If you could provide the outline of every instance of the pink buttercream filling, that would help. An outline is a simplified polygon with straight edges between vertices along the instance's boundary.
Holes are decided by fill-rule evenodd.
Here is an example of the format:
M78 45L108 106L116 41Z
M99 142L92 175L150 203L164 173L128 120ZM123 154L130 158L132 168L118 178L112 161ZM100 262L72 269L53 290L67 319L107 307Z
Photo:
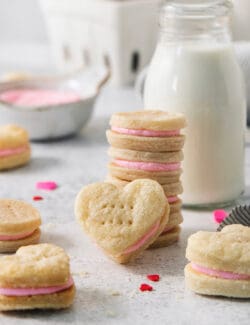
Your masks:
M203 273L210 276L215 277L232 280L250 280L250 275L245 274L241 274L225 271L221 271L213 269L208 268L197 264L192 262L191 261L191 265L193 269L201 273Z
M117 165L124 168L141 170L148 171L174 171L180 169L181 164L179 162L177 163L157 163L145 162L129 161L117 159L114 159L113 162Z
M167 199L169 203L173 203L177 201L178 201L178 196L169 196L171 197L167 197Z
M170 225L172 226L168 225L170 226L166 226L161 234L162 235L163 235L171 231L175 226L176 225Z
M126 249L123 253L124 254L128 254L133 252L137 250L141 247L155 234L159 227L160 223L160 221L159 221L154 225L153 225L149 231L140 239L134 244Z
M41 89L14 89L12 90L8 90L0 94L0 100L10 104L14 104L18 106L33 107L38 107L50 105L57 105L61 104L72 103L81 100L80 96L74 92L70 91L64 92L59 90Z
M44 287L34 288L0 288L0 293L1 295L10 296L27 296L42 295L51 294L65 290L71 287L74 283L74 282L71 276L67 283L63 285L57 286Z
M150 137L168 137L180 135L180 130L176 130L160 131L153 130L137 129L131 129L123 128L112 126L112 131L123 134L139 136Z
M28 146L22 146L20 147L14 148L4 149L0 149L0 157L4 157L13 155L18 154L25 152L28 148Z
M16 240L20 239L25 238L33 234L35 230L32 231L23 233L12 235L1 235L0 233L0 241L9 241Z

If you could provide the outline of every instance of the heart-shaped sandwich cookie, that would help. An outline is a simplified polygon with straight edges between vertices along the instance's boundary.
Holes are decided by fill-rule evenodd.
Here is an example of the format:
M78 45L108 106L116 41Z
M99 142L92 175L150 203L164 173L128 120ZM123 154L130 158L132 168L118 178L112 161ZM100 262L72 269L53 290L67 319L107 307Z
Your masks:
M31 205L25 202L17 200L7 199L0 199L0 253L15 252L19 247L32 244L38 243L40 236L40 231L39 227L41 224L41 220L39 212Z
M191 261L185 268L185 273L186 283L189 288L198 293L208 295L215 295L240 298L250 298L250 227L239 225L230 225L223 228L221 232L210 232L200 231L189 237L186 253L186 257Z
M86 186L81 190L76 199L75 206L75 213L78 220L84 229L106 253L119 263L126 263L145 249L157 238L167 224L169 215L169 207L163 189L157 182L147 179L140 179L130 183L123 188L119 188L112 184L106 183L97 183Z
M65 308L72 304L75 292L73 280L70 274L69 258L62 248L49 244L40 244L38 245L32 245L19 248L15 255L0 257L0 310L18 310L44 308L56 309Z

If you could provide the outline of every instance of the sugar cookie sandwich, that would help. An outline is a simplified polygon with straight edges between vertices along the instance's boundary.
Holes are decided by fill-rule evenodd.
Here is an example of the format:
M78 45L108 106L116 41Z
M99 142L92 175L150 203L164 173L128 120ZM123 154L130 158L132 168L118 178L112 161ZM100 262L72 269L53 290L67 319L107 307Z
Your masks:
M14 125L6 125L4 126L0 126L0 170L10 169L13 168L18 167L27 163L30 159L31 151L29 142L29 138L28 134L26 130L18 126Z
M192 290L197 293L207 295L215 295L239 298L250 298L250 227L239 225L230 225L223 228L221 232L210 232L200 231L189 237L186 253L186 257L191 261L185 268L185 273L186 285Z
M41 224L41 218L39 212L31 205L25 202L16 200L6 199L0 199L0 253L15 252L19 247L32 244L38 243L41 233L39 227Z
M75 212L77 219L85 231L103 250L108 255L114 260L120 263L126 263L148 247L158 237L165 227L168 221L169 215L169 207L163 189L157 182L147 179L140 179L130 183L123 188L121 188L109 183L97 183L89 185L83 188L77 196L75 203Z
M178 182L181 172L181 162L183 159L182 149L184 142L184 135L181 134L181 130L186 124L184 116L180 114L172 114L161 111L145 111L121 113L117 113L112 116L110 121L111 129L107 131L107 139L111 146L109 153L112 159L108 166L110 174L115 177L125 180L130 181L140 178L148 178L156 180L161 184L166 184Z
M19 248L14 255L0 257L0 311L14 310L37 309L59 309L69 307L73 302L75 291L74 283L70 273L69 258L62 248L56 246L51 244L41 244L37 245L32 245Z

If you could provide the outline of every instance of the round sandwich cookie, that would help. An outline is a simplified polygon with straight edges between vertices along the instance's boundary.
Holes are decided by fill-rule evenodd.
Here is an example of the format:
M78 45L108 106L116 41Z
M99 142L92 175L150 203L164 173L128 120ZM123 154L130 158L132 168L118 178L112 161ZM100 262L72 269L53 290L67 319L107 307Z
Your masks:
M183 115L154 110L141 110L143 111L117 113L113 114L110 121L111 129L106 132L108 141L112 147L123 149L151 152L156 152L177 151L181 150L184 144L184 136L179 131L186 126L186 121Z
M210 232L200 231L194 234L189 237L186 252L186 256L190 262L185 268L185 278L187 287L199 294L231 297L238 298L250 298L250 228L242 225L230 225L223 228L221 232Z
M22 201L7 199L0 199L0 253L15 252L19 247L32 244L35 244L39 242L41 232L40 231L39 227L41 224L41 218L39 212L31 205Z
M19 126L13 125L7 125L3 126L0 126L0 170L12 169L26 164L30 160L31 152L29 141L29 137L27 131Z
M62 248L56 246L51 244L40 244L36 245L32 245L19 248L14 255L0 257L0 310L4 311L34 309L59 309L69 307L73 302L75 294L75 289L74 282L71 276L70 271L69 258Z
M156 181L145 179L140 179L130 183L123 188L118 187L110 183L99 183L91 184L83 188L77 196L75 203L75 214L84 231L102 248L105 253L118 263L126 263L135 257L148 247L158 237L165 227L169 218L169 206L162 188Z
M136 179L147 178L152 179L158 182L163 185L163 184L167 184L179 182L181 173L182 173L181 164L179 163L168 164L166 168L165 167L161 168L155 166L155 163L145 165L144 163L132 162L125 161L116 159L108 164L109 173L114 177L124 180L128 181L132 181Z
M149 248L153 248L153 249L165 247L169 246L175 243L179 240L180 233L181 231L181 227L177 226L173 226L175 227L168 228L165 232L164 230L155 241L155 242L152 243Z
M125 149L121 149L113 147L109 147L108 154L111 158L115 159L132 161L155 163L171 163L180 162L183 160L184 156L182 151L172 152L150 152L140 151Z

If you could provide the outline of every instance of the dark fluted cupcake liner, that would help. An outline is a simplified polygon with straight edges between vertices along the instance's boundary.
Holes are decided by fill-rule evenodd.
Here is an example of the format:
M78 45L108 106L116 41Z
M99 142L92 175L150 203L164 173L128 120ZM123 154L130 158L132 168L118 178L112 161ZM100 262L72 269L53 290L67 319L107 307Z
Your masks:
M217 229L217 231L221 231L225 226L233 224L239 224L250 227L250 206L248 205L244 205L246 206L238 206L232 210L230 214L222 221Z

